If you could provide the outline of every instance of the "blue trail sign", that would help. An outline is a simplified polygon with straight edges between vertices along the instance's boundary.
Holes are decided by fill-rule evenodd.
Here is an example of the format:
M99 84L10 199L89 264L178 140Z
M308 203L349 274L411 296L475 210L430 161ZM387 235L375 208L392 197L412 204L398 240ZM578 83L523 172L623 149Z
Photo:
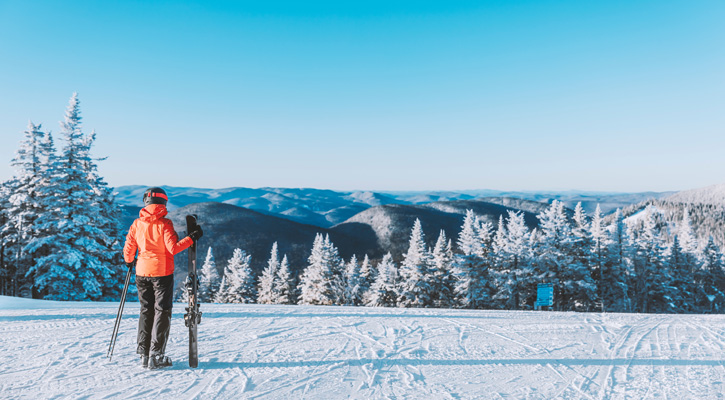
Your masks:
M553 305L553 284L537 284L537 298L535 303L535 307L540 307L545 306L549 307Z

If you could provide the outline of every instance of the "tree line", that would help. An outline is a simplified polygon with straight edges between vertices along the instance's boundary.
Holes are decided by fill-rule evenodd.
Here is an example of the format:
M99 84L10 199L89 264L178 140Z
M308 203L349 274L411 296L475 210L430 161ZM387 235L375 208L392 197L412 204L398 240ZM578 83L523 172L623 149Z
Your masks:
M606 222L599 208L589 217L578 203L571 218L561 201L553 201L549 207L538 215L539 227L530 231L521 212L510 211L499 219L497 226L484 222L468 209L455 243L441 230L434 246L428 247L419 219L411 227L408 249L398 266L389 252L373 265L366 254L360 262L356 256L343 260L328 236L317 234L305 269L298 277L291 276L286 256L281 259L275 242L266 269L256 278L249 265L250 256L237 248L220 278L217 272L211 247L200 273L201 300L207 302L281 304L305 304L397 307L427 307L526 310L535 308L537 284L548 283L554 286L554 310L663 313L690 313L721 312L725 304L725 264L723 255L711 236L703 244L695 237L687 209L682 214L682 218L674 227L661 223L661 211L652 205L625 219L620 209Z

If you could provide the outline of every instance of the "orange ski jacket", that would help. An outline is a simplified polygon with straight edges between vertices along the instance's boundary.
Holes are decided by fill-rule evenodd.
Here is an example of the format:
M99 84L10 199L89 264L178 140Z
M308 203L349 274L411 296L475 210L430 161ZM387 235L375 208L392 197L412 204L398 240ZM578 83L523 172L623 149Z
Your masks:
M174 255L186 249L192 245L193 241L189 236L179 240L171 221L165 217L168 213L165 205L157 204L152 204L143 208L140 212L139 218L135 220L129 230L124 247L124 258L127 263L132 263L138 250L138 257L136 265L136 272L137 276L154 277L171 275L174 271Z

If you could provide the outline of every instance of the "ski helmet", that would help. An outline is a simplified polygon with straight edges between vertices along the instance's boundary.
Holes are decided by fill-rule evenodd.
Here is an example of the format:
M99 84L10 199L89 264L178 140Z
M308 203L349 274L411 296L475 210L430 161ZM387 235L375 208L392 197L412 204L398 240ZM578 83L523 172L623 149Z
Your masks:
M156 204L167 205L168 197L166 193L162 188L157 187L153 187L146 190L143 196L144 205Z

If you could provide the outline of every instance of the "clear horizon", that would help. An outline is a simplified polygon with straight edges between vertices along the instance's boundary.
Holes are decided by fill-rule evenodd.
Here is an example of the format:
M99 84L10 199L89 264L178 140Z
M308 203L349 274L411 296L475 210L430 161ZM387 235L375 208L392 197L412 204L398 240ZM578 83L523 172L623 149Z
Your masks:
M53 132L60 148L59 123L72 92L79 92L85 133L98 132L93 156L109 158L99 163L99 171L113 187L143 183L183 187L304 187L348 191L460 191L464 190L637 192L686 190L723 183L725 134L725 53L718 50L725 41L725 3L714 1L628 2L584 3L575 1L469 2L304 2L152 2L34 1L0 3L0 177L1 182L14 175L10 164L29 119Z
M204 190L250 189L254 190L269 189L290 189L313 190L329 190L339 192L372 192L384 194L389 193L455 193L464 194L474 192L482 192L486 191L499 192L514 192L538 194L558 193L560 194L569 192L573 193L592 194L624 194L647 193L658 193L677 192L700 188L690 188L678 190L625 192L623 191L607 191L572 189L541 189L505 190L482 188L484 189L426 189L412 190L362 189L335 189L316 187L289 187L267 186L259 186L255 187L243 186L210 187L192 186L156 185L143 185L134 184L130 185L124 185L112 186L113 188L124 187L131 187L135 186L147 188L157 186L169 188L171 187L182 189L190 188Z

